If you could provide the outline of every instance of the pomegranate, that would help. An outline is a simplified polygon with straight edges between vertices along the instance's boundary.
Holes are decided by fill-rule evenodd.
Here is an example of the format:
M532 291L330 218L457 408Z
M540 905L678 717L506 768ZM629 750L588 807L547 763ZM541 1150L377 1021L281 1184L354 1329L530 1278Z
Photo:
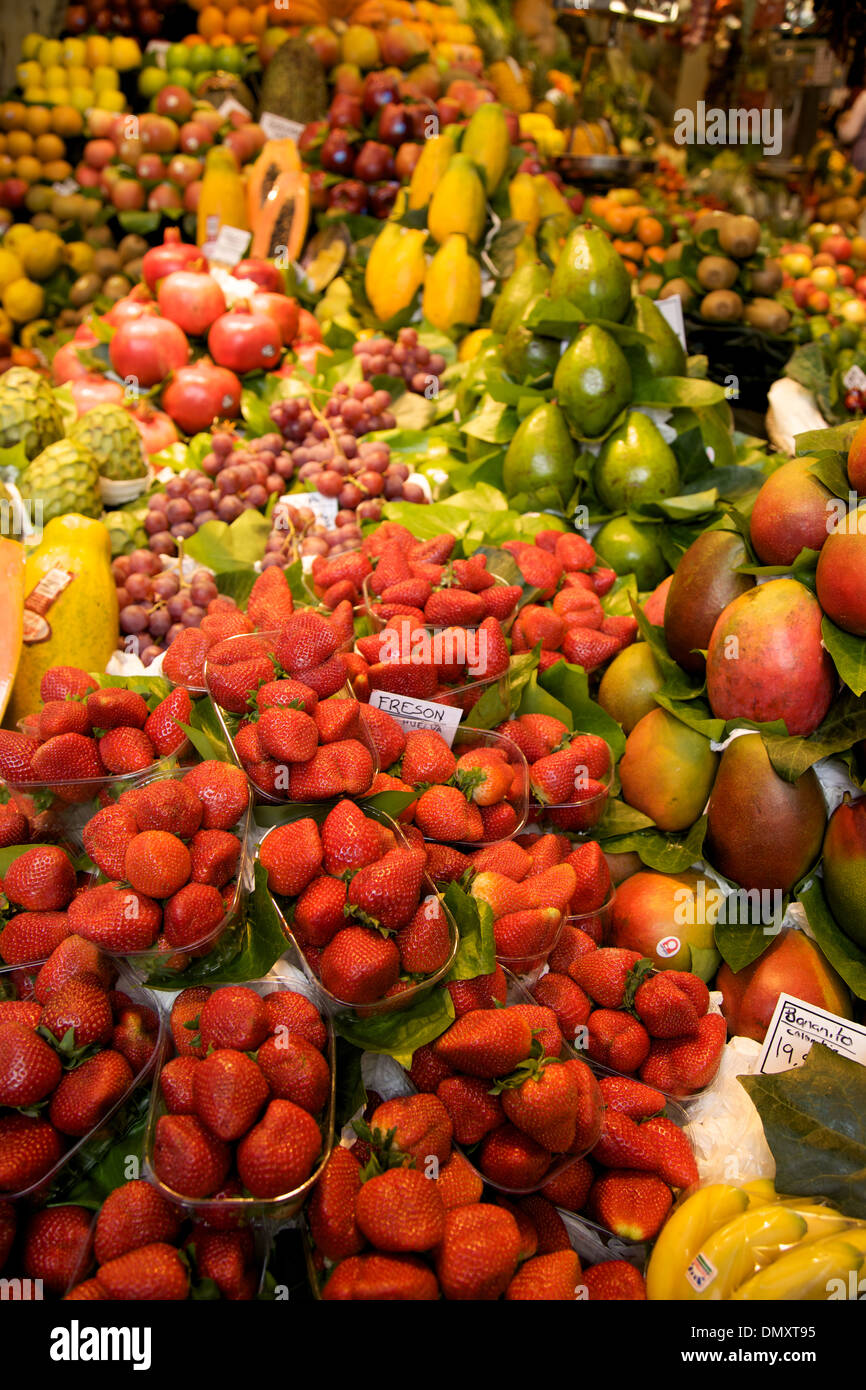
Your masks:
M208 263L197 246L182 242L180 230L175 227L170 227L165 230L163 244L147 251L142 261L142 276L151 290L155 289L157 282L173 271L184 269L191 261L202 262L205 269Z
M274 318L268 314L253 310L247 302L239 301L231 310L221 316L213 323L208 336L208 347L214 359L219 365L243 374L256 369L275 367L278 363L282 350L280 330Z
M144 300L134 292L141 286L135 286L130 294L117 301L103 317L105 322L116 328L120 327L123 323L149 315L153 315L158 312L156 303L151 300Z
M55 353L52 363L52 377L55 384L60 385L69 381L78 380L92 375L90 368L79 360L79 350L86 349L93 346L97 341L96 337L91 333L88 340L82 339L74 339L63 346Z
M174 422L186 433L191 434L208 429L215 420L236 418L240 411L241 383L237 376L225 367L216 365L209 358L203 358L174 372L170 381L162 393L162 405Z
M332 355L332 349L321 342L298 341L295 345L295 353L298 364L311 374L315 374L318 369L318 355Z
M244 280L252 280L263 290L272 292L276 294L284 294L284 284L280 272L273 263L259 258L249 258L239 262L235 267L233 273L236 278Z
M142 401L129 412L141 435L145 452L150 455L165 449L178 440L178 433L171 419L165 412L157 410L147 401Z
M156 385L172 372L185 365L189 356L189 344L183 331L170 320L153 315L145 315L124 323L118 328L109 346L109 355L112 366L120 377L135 379L139 387L147 388Z
M251 295L250 306L254 312L267 314L274 319L279 328L283 345L287 346L291 344L298 332L299 315L297 301L282 294L261 291Z
M122 405L124 401L124 390L120 384L107 378L93 374L88 374L82 377L73 379L70 384L70 390L79 416L96 406L105 404Z
M299 319L298 336L306 342L322 342L322 332L320 324L313 314L302 306L299 310Z
M189 269L172 272L160 282L158 290L158 303L161 313L180 327L185 333L195 336L202 336L218 317L226 312L226 303L222 290L208 272L193 268L192 261Z

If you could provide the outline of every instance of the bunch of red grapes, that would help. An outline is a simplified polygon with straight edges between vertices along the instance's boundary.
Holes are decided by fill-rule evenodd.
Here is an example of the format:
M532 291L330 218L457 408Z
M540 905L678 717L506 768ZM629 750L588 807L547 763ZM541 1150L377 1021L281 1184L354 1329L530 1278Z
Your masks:
M212 573L202 569L195 571L188 582L182 578L179 565L164 569L160 555L151 550L140 549L118 557L112 563L120 611L119 622L124 648L139 657L145 666L149 666L186 627L198 627L207 614L207 605L219 595ZM223 602L227 606L233 602L224 596Z
M434 399L439 391L439 379L446 369L446 360L441 354L435 353L419 342L417 329L409 327L399 329L396 341L382 336L354 343L353 353L359 360L365 379L378 376L402 377L412 392Z

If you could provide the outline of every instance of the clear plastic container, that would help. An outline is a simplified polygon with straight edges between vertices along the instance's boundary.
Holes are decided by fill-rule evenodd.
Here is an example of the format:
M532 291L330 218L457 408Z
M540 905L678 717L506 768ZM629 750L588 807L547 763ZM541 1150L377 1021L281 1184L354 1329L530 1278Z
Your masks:
M594 779L603 789L591 795L584 795L570 801L553 804L542 803L533 797L530 783L530 820L549 830L570 832L574 834L586 834L596 826L603 816L610 794L614 779L615 760L609 748L609 768L604 778Z
M422 880L421 897L434 896L438 898L449 926L450 949L447 959L439 969L398 994L365 1004L356 1004L340 999L325 988L306 956L302 944L292 931L293 900L272 894L272 898L280 918L283 930L304 972L315 990L315 1002L322 1012L331 1015L343 1013L362 1018L403 1010L419 1000L446 977L455 959L459 945L459 934L455 921L430 877L425 873ZM400 845L408 843L399 824L385 813L361 802L364 813L391 829ZM305 812L321 825L332 806L319 803L305 808ZM268 839L266 834L261 843Z
M88 806L105 794L114 800L125 789L141 778L177 766L176 756L171 756L157 760L145 768L131 773L121 774L106 773L104 777L48 782L11 782L0 779L0 785L8 788L10 800L26 815L39 815L46 807L58 813L69 811L73 813L81 806Z
M609 896L598 909L580 914L572 914L565 917L563 925L567 925L581 930L595 940L597 945L604 945L610 936L616 891L612 886Z
M374 631L381 631L385 626L387 619L381 616L377 611L377 607L382 601L372 588L370 582L372 575L367 575L363 582L361 607L372 623ZM508 632L518 611L516 604L513 612L505 619L500 622L503 631ZM439 623L428 623L427 627L432 632L441 631L447 625ZM471 624L461 623L456 625L468 631L473 631L480 626L480 622ZM507 581L494 574L495 586L507 587Z
M526 826L529 803L528 769L524 755L513 741L491 730L477 729L468 725L462 725L456 730L451 749L458 761L463 755L476 750L494 751L503 754L516 775L515 780L520 789L507 800L514 810L516 821L504 835L486 831L480 839L472 841L426 835L425 839L435 843L446 843L465 846L475 849L508 842Z
M274 972L262 979L245 982L245 986L262 995L282 990L304 994L322 1013L328 1035L325 1054L330 1068L330 1088L322 1115L317 1119L322 1135L322 1152L309 1176L295 1188L274 1198L257 1198L250 1196L227 1197L216 1202L213 1197L192 1198L171 1188L158 1177L152 1165L157 1123L161 1116L168 1113L161 1096L159 1082L162 1066L154 1077L143 1145L143 1171L148 1180L164 1197L190 1214L202 1217L215 1208L221 1213L229 1213L245 1221L266 1221L273 1224L287 1221L299 1210L323 1169L333 1147L336 1104L336 1039L332 1021L321 1009L316 993L297 971L291 978Z

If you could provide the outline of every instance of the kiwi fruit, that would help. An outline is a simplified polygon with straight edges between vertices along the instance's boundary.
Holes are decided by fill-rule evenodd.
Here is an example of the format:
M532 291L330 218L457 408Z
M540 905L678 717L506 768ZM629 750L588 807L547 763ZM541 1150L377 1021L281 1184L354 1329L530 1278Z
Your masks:
M123 276L128 279L134 284L143 279L142 264L143 263L141 258L125 262L123 269Z
M113 239L111 231L108 226L103 225L98 227L89 227L83 239L91 246L95 248L111 247L113 243ZM89 201L83 198L82 201Z
M659 298L663 299L679 295L685 308L694 298L694 291L685 279L681 277L677 277L668 281L659 293Z
M148 251L148 243L145 238L137 234L126 234L119 243L117 247L117 253L124 267L128 262L140 259Z
M102 279L118 273L122 270L122 263L118 252L111 248L106 247L96 250L93 263L93 268L96 274Z
M735 262L724 256L708 255L702 258L698 264L696 272L697 278L701 286L707 290L727 290L733 286L739 273L739 269Z
M664 250L664 262L674 262L679 261L683 248L683 243L679 242L673 242Z
M783 334L787 331L790 325L790 315L787 309L772 299L759 297L753 300L745 306L743 316L745 321L765 333L778 335Z
M751 272L749 280L750 289L759 296L766 296L774 294L781 286L783 279L781 265L775 260L768 257L762 269Z
M747 259L755 253L760 240L760 226L756 219L747 215L728 215L718 229L720 247L728 254L740 260Z
M638 283L638 289L641 294L650 295L655 294L663 287L663 280L661 275L652 272L648 272L642 275Z
M695 238L699 237L702 233L711 229L719 230L722 220L728 215L718 210L708 210L698 214L693 224L693 234Z
M113 302L125 297L130 291L133 285L126 275L117 273L107 277L102 285L102 294Z
M69 292L69 302L75 308L79 308L95 299L102 289L102 279L96 272L92 271L79 277L72 285Z
M56 233L60 230L60 224L57 218L53 216L50 212L43 211L37 213L30 218L30 223L34 230L49 231Z
M701 302L700 307L701 318L712 322L727 323L739 321L743 313L743 301L737 293L729 289L715 289L706 295Z

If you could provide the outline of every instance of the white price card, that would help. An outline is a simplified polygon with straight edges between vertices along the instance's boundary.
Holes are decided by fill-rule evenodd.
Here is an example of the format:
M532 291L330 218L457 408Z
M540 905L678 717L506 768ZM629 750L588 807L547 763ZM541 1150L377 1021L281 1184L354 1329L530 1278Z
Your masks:
M156 58L156 66L162 69L166 69L167 64L166 59L166 54L171 45L167 40L151 39L145 47L145 53L154 54Z
M53 191L59 195L66 196L75 194L80 191L78 182L73 178L68 178L52 184Z
M305 128L304 124L278 115L270 112L262 113L259 124L268 139L291 139L297 142Z
M312 510L317 520L330 528L334 527L339 506L337 497L327 497L316 490L302 494L294 494L283 499L299 507L306 507Z
M862 391L866 386L866 374L856 363L850 367L843 380L846 390L857 390Z
M816 1005L808 1003L788 994L781 993L765 1037L757 1072L768 1074L783 1072L798 1067L804 1063L814 1042L818 1042L843 1056L866 1066L866 1027L840 1017Z
M218 113L227 119L234 110L238 111L244 115L250 122L252 118L248 109L233 96L227 96L217 107Z
M231 266L236 265L244 256L251 238L251 232L224 224L219 229L215 238L206 242L202 249L208 259Z
M458 708L431 701L380 690L370 692L369 703L389 713L401 726L405 732L420 730L438 731L450 748L460 723L462 711Z
M676 334L682 346L684 351L688 352L686 340L682 301L680 295L673 295L663 299L657 299L654 304Z

